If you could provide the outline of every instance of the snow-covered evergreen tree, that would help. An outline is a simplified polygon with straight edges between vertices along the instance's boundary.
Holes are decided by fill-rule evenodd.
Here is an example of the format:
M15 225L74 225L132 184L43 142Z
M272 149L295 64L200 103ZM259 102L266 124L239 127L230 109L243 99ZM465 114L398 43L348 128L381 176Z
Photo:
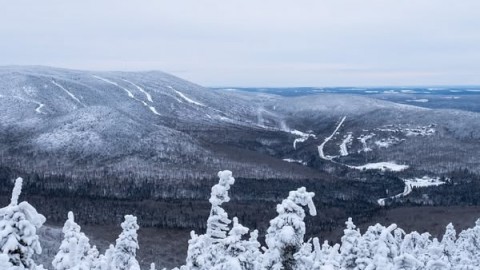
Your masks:
M228 191L235 181L230 170L218 172L219 183L212 187L211 194L209 201L212 205L209 217L207 221L207 229L205 235L197 235L193 230L191 233L191 238L189 241L189 245L186 262L185 269L211 269L217 264L222 264L223 260L222 255L227 253L227 246L224 242L225 239L229 230L229 225L231 222L226 211L220 206L224 203L229 201Z
M359 243L361 236L360 232L356 228L356 227L351 218L349 218L346 223L346 229L344 230L344 234L341 239L340 256L340 264L342 268L349 269L353 269L357 266L356 261L358 257L357 255L359 252Z
M428 247L428 258L425 265L425 269L428 270L446 270L451 269L451 266L448 260L448 258L444 253L444 248L435 237L432 242Z
M140 270L138 262L136 259L136 252L139 247L137 237L137 230L140 228L137 224L137 217L130 215L126 215L124 221L121 225L123 230L116 241L116 244L113 252L112 263L112 270Z
M305 214L303 207L308 206L310 215L315 216L316 210L313 201L314 192L309 192L303 187L295 191L291 191L287 199L283 200L281 204L277 205L277 210L278 216L270 221L270 226L267 231L266 238L266 243L268 248L265 252L263 258L263 267L266 269L295 269L296 261L293 255L301 249L304 242L305 228L304 218Z
M89 239L80 231L81 229L79 225L75 222L73 213L69 211L67 220L65 223L63 229L64 239L61 244L59 250L52 263L55 270L82 270L91 269L92 259L87 258L89 252L91 248L89 243Z
M15 182L10 204L0 210L0 253L4 254L8 256L8 260L14 269L43 269L43 267L36 265L31 257L35 254L40 254L42 250L36 232L45 223L45 217L37 212L36 209L27 202L17 203L21 192L23 182L22 178L18 178ZM5 256L0 261L5 261ZM5 262L1 264L6 264Z
M373 250L373 257L371 263L367 267L367 269L375 270L388 270L393 269L394 264L394 259L397 255L397 246L394 235L392 233L396 228L396 224L392 224L387 228L383 228L382 232L376 241L372 244Z
M451 263L453 261L453 257L456 249L455 240L456 242L456 234L457 234L454 227L452 223L449 223L446 228L446 230L442 238L441 243L442 246L444 250L443 251L444 254L448 259Z
M468 270L473 269L480 269L480 219L478 219L474 228L468 229L460 233L456 242L456 248L454 257L452 265L454 266L454 269Z

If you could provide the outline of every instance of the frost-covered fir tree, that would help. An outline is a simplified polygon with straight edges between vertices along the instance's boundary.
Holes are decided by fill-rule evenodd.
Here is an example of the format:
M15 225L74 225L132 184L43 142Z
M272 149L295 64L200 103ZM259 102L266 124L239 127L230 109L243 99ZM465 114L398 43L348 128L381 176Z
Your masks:
M456 249L455 240L456 242L456 231L452 223L449 223L446 228L446 230L442 238L441 243L442 246L444 250L443 251L444 255L448 258L449 261L453 261L453 257Z
M224 239L229 229L229 225L231 222L225 210L221 206L222 204L230 201L228 193L230 186L234 184L235 180L232 176L232 171L222 171L218 173L220 179L218 184L213 186L211 192L211 196L209 201L212 205L209 217L207 221L207 230L206 234L215 242L219 239Z
M393 269L393 265L394 259L397 255L397 246L394 235L391 233L396 229L396 225L392 223L388 228L384 228L381 233L377 240L372 244L373 252L373 257L371 262L366 269L371 270L388 270Z
M87 265L91 266L90 267L90 270L95 270L99 269L99 257L100 255L98 250L94 244L93 248L92 246L87 253L86 259Z
M401 245L400 254L408 254L413 256L417 260L424 264L428 258L427 253L428 255L428 247L431 242L430 238L430 234L426 233L420 234L415 231L405 235L405 236Z
M28 269L32 270L44 268L36 265L31 257L35 254L40 254L42 250L36 232L45 223L45 217L37 212L36 209L27 202L18 202L22 187L23 178L18 178L15 182L10 204L0 210L0 253L7 255L9 263L12 265L13 269ZM6 258L3 257L2 262Z
M349 218L346 223L346 229L344 230L344 234L341 238L340 257L340 264L342 268L349 269L353 269L357 266L356 261L358 257L357 255L359 251L359 247L358 247L361 236L360 232L356 228L351 218Z
M139 264L136 258L136 252L139 247L137 237L137 230L140 228L137 224L137 217L130 215L126 215L124 221L121 225L123 230L116 241L116 244L112 256L112 270L140 270Z
M470 228L465 230L460 233L456 242L456 248L454 257L452 265L454 266L454 269L465 270L476 269L480 269L480 219L478 219L474 228Z
M446 270L451 269L451 266L448 260L448 258L444 253L444 248L435 237L432 242L428 247L428 258L426 262L426 266L425 269L428 270Z
M215 247L211 250L218 253L211 257L216 257L212 264L212 270L231 269L259 269L259 259L260 255L259 248L260 245L257 240L258 232L254 231L250 236L250 239L244 239L247 234L249 229L239 224L237 217L233 217L233 225L226 238L220 240L211 247Z
M315 251L312 244L312 239L309 239L308 241L304 243L298 252L294 254L294 258L296 261L296 269L299 270L312 270L317 269L320 267L315 265Z
M212 187L211 194L209 201L212 205L209 217L207 221L207 227L206 234L202 235L197 235L193 230L191 233L191 238L189 241L189 246L187 255L186 264L182 269L212 269L215 264L222 260L221 254L226 254L225 245L221 242L227 237L227 233L229 230L229 225L231 222L226 211L220 206L224 203L229 202L228 191L235 181L231 171L226 170L218 172L219 183Z
M14 266L10 263L8 255L4 254L0 254L0 269L12 269L13 267Z
M267 249L264 254L262 264L265 269L295 269L296 261L293 255L301 249L304 242L305 228L304 218L305 214L303 207L308 206L310 215L315 216L316 210L313 202L314 192L309 192L303 187L295 191L291 191L287 199L283 200L281 204L277 205L277 210L278 216L270 221L270 225L267 231L266 238Z
M87 257L91 248L88 239L85 234L80 231L81 229L79 225L75 222L73 213L69 211L67 220L65 223L63 229L64 238L60 246L59 250L52 263L55 270L88 270L92 268L92 263L91 259Z
M111 244L110 245L105 252L105 254L100 254L98 260L94 262L92 266L92 270L114 270L113 265L113 258L115 250L115 246Z

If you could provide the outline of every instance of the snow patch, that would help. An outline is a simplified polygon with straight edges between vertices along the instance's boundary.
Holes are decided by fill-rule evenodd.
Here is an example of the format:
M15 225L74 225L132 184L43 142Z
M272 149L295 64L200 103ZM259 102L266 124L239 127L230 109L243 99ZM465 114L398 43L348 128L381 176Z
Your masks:
M377 135L373 133L371 133L367 135L361 135L360 137L356 138L362 143L363 149L362 149L357 152L369 152L373 150L367 146L367 141Z
M347 145L351 144L353 136L351 132L349 133L348 133L346 137L345 137L340 145L340 155L343 156L347 156L348 154L348 150Z
M355 166L347 165L350 169L351 168L359 170L369 170L369 169L385 171L390 171L397 172L402 171L410 167L407 165L403 165L397 164L394 162L378 162L376 163L368 163L364 165L359 166Z
M389 137L389 138L378 140L374 142L379 148L387 148L400 142L404 140L405 139L400 139L396 137Z
M293 143L293 148L296 149L297 143L306 142L304 141L308 140L310 137L315 138L317 137L313 134L309 133L307 133L297 130L289 130L288 132L292 134L301 137L296 139L295 139Z
M429 99L412 99L408 100L405 101L409 102L414 102L421 103L425 103L429 102Z
M288 158L282 160L290 163L298 163L306 166L307 164L307 162L301 160L297 160Z

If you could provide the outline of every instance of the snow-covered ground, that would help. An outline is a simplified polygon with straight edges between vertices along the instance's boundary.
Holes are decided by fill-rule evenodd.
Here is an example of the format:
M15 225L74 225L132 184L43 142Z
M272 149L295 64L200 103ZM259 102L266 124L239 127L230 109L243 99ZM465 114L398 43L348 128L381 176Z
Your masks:
M293 143L293 148L296 149L297 143L300 143L305 141L309 139L310 137L315 138L317 137L313 134L309 133L307 133L297 130L289 130L289 134L290 133L294 135L299 136L299 138L295 139Z
M412 99L408 100L405 101L409 102L414 102L421 103L425 103L429 102L429 99Z
M410 167L407 165L396 164L395 162L378 162L376 163L368 163L364 165L359 166L355 166L347 165L348 167L359 170L366 170L371 169L385 171L390 171L397 172L402 171Z
M423 126L425 127L409 128L405 129L405 135L408 136L430 136L434 135L436 131L433 127L429 126Z
M288 158L282 160L290 163L298 163L306 166L307 164L307 162L301 160L297 160Z
M406 196L410 194L411 193L413 188L436 186L437 186L445 184L445 182L441 181L439 177L433 177L425 176L421 178L419 178L403 179L404 183L405 183L405 187L403 192L393 196L386 198L382 198L378 200L377 201L380 206L385 206L385 201L388 199L393 199Z
M331 160L336 157L334 156L326 156L324 153L324 148L325 144L329 142L338 131L343 124L346 119L346 116L344 116L340 121L339 123L331 135L325 138L321 145L318 146L319 157L325 160Z
M376 129L377 131L393 133L401 133L405 135L406 136L430 136L434 135L436 131L434 127L436 125L430 124L432 125L424 126L418 126L412 127L408 125L389 125L381 127Z
M348 154L348 150L347 145L351 143L352 141L353 136L351 132L349 132L345 137L340 145L340 155L343 156L347 156Z
M393 145L398 143L403 140L393 136L385 139L378 140L374 142L379 148L387 148Z
M367 135L361 135L360 137L356 138L362 143L363 149L359 150L359 152L367 152L372 151L372 149L368 147L367 143L367 139L368 140L374 137L377 134L371 133Z

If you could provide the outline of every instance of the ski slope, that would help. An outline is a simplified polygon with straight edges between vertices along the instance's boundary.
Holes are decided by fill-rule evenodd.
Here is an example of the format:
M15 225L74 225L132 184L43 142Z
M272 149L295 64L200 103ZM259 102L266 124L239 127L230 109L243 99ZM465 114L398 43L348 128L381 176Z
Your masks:
M323 158L321 159L332 161L335 156L329 156L325 155L324 151L324 147L334 136L338 131L343 124L346 119L346 116L344 116L340 121L331 135L325 138L321 145L318 146L318 150L320 158Z

